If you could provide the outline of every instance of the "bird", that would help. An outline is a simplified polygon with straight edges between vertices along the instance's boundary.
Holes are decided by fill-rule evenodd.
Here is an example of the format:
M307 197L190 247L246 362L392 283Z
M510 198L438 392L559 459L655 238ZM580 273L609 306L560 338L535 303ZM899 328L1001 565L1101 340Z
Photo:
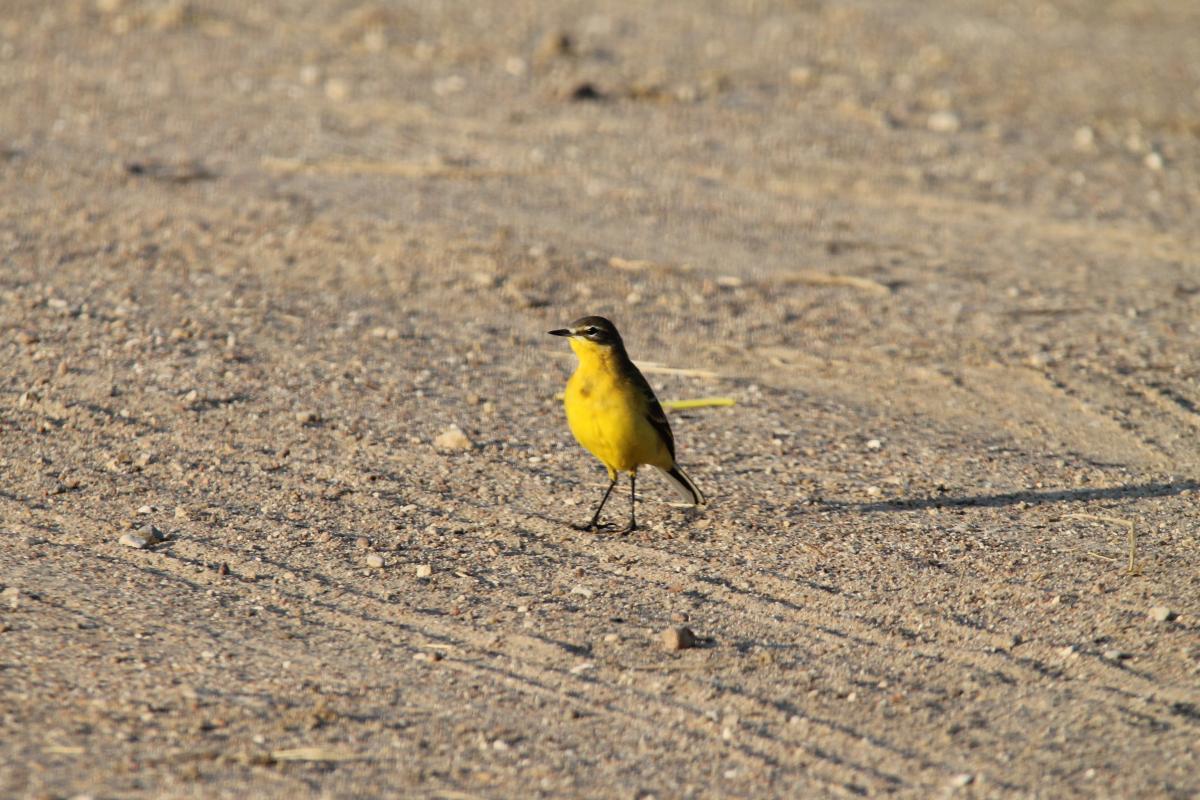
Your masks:
M629 357L617 328L610 320L600 316L586 316L572 322L568 328L549 331L549 335L566 337L579 362L566 387L564 405L569 427L576 440L605 465L611 482L589 523L577 527L586 531L597 530L601 512L618 481L619 473L626 472L630 474L631 500L629 524L621 533L636 531L636 478L639 467L649 465L660 470L683 500L694 505L704 505L706 497L676 462L675 441L667 418L649 383Z

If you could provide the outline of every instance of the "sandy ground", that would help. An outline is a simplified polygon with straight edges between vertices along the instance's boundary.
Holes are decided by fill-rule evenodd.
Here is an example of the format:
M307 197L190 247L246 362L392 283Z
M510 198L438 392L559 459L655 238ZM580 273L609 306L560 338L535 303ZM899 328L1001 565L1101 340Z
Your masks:
M1200 560L1197 543L1200 265L1200 8L1193 2L820 2L561 3L5 1L0 24L0 797L774 797L827 796L1196 797L1200 792ZM690 372L648 371L663 399L730 396L738 405L672 414L682 462L712 500L702 511L671 508L661 480L642 481L639 534L577 533L605 486L603 470L572 442L556 397L573 363L564 343L543 333L587 312L613 316L637 361ZM670 626L690 626L702 646L668 653L659 638ZM119 543L150 524L166 539L144 550ZM433 440L457 424L471 448L439 451Z

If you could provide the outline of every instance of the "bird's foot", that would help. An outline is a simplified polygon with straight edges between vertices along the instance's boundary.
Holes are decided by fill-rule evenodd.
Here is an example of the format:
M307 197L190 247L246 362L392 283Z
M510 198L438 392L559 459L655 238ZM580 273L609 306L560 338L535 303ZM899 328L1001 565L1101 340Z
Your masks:
M638 526L634 523L630 523L629 525L622 529L616 532L621 535L628 535L638 530Z

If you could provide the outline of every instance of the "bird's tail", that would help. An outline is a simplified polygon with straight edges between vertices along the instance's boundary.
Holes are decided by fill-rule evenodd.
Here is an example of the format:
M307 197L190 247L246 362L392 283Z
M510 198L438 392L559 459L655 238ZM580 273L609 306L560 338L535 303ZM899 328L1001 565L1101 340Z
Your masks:
M668 480L671 485L684 501L696 505L703 505L706 501L704 495L694 483L678 465L674 465L668 470L657 468Z

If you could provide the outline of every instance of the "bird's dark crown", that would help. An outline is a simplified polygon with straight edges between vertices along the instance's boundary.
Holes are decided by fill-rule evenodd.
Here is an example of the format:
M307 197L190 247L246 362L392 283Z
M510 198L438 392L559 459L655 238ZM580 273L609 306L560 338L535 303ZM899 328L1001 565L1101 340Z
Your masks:
M622 347L623 343L621 337L613 323L606 318L595 315L582 317L572 322L569 328L554 331L550 333L557 335L583 339L596 344Z

